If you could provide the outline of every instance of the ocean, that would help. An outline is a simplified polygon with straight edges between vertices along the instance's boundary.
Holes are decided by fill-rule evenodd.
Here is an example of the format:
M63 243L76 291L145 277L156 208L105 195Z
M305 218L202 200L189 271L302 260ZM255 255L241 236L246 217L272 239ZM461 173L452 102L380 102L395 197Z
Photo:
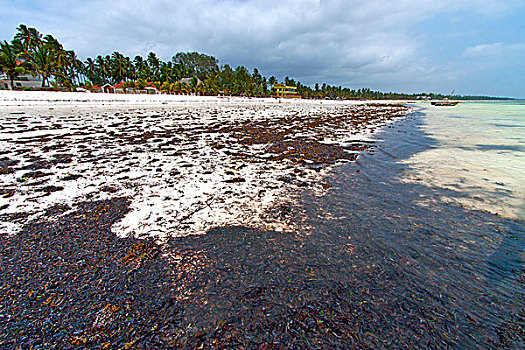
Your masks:
M463 102L455 107L435 107L428 104L418 104L420 111L384 129L377 134L373 151L358 158L357 162L335 167L330 176L332 191L328 196L305 195L302 202L307 203L309 223L314 228L312 236L327 243L327 247L341 245L348 240L352 247L351 257L338 263L334 279L355 284L351 299L360 305L366 304L367 321L358 324L365 345L393 347L418 344L421 348L494 348L517 349L525 347L525 235L524 214L525 168L525 105L523 101L493 102Z
M404 181L425 184L432 187L440 187L455 191L456 195L443 199L458 202L470 207L487 211L516 219L525 220L525 100L516 101L464 102L453 108L427 106L424 110L422 131L435 141L434 147L411 156L405 162L409 167L404 175Z

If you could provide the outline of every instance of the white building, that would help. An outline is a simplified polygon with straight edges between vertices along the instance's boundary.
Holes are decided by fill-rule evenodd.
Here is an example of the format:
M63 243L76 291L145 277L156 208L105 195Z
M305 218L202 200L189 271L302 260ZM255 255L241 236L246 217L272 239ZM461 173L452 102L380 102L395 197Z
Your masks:
M15 88L28 88L41 87L42 83L42 79L41 79L40 75L34 76L30 74L25 74L17 76L14 80L13 84ZM10 79L3 71L0 75L0 88L10 89Z

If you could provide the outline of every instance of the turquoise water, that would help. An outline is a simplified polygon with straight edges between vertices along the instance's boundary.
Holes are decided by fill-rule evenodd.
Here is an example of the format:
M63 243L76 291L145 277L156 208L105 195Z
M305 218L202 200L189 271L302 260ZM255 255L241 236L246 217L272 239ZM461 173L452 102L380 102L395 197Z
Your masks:
M421 103L423 124L421 128L427 136L437 141L434 147L414 155L404 161L408 168L402 176L402 181L449 189L457 195L443 196L442 200L456 202L470 208L484 210L514 219L525 220L525 100L513 101L462 102L454 107L437 107Z

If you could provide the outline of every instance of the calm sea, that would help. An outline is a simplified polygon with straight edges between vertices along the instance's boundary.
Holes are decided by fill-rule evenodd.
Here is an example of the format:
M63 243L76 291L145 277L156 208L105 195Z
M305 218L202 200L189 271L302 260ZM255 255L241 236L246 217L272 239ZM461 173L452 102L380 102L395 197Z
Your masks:
M458 202L472 208L485 210L512 218L525 220L525 100L482 102L463 102L455 107L436 107L428 105L424 106L422 118L424 123L421 127L422 131L436 142L430 149L415 154L404 161L409 167L404 174L404 180L453 190L453 195L442 199Z

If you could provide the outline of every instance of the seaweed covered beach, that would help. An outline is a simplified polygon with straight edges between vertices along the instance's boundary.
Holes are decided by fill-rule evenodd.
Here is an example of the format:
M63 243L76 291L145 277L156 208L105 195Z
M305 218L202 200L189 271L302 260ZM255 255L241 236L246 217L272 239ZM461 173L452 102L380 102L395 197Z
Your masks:
M321 292L313 271L303 266L310 244L300 238L308 236L308 228L300 225L305 221L294 205L298 194L308 188L319 194L330 189L323 172L329 164L357 159L357 153L369 150L368 136L376 129L411 111L403 105L312 105L274 104L225 104L152 108L55 105L7 107L2 108L1 208L2 234L0 344L6 348L111 348L284 347L329 344L332 336L349 344L356 340L348 327L346 310L334 308L322 294L317 295L318 306L310 292ZM342 255L351 251L351 243L343 247Z
M220 103L176 106L137 107L129 106L50 106L2 108L1 156L0 315L0 349L247 349L520 348L524 338L524 294L512 286L523 282L517 247L523 227L509 219L440 202L440 193L395 180L401 169L397 161L418 147L428 147L430 142L416 131L419 118L412 108L397 104L243 103ZM384 142L371 137L382 128Z
M297 189L316 188L322 191L328 185L321 182L324 165L356 159L357 153L368 149L368 138L375 129L407 113L408 108L400 105L358 105L286 104L249 102L244 104L222 103L151 108L87 105L78 107L67 105L28 107L6 107L3 111L0 169L2 175L0 227L9 232L16 232L20 227L19 221L34 218L55 203L71 204L83 199L102 200L123 196L132 198L131 212L112 228L118 236L168 237L203 233L214 227L234 224L267 229L288 229L286 221L270 216L268 209L293 199L293 194Z

